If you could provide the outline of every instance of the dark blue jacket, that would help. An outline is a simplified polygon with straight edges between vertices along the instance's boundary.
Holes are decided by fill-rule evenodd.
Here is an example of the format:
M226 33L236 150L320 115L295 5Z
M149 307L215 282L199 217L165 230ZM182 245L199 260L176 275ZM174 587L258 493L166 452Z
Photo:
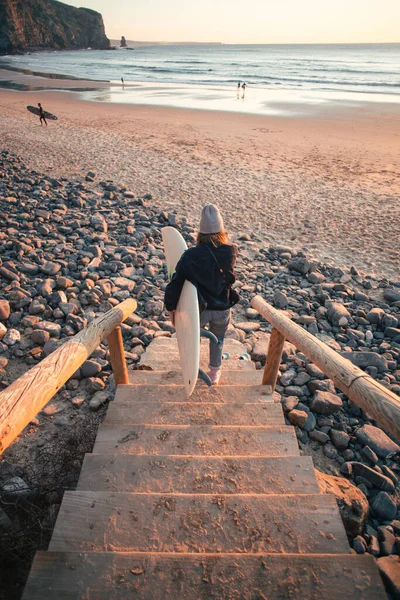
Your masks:
M230 288L236 279L234 271L237 255L237 246L224 244L216 248L211 244L201 243L186 250L176 266L176 271L166 289L165 294L165 307L170 311L176 309L185 279L192 282L198 291L200 313L205 309L214 310L225 310L233 306L230 297Z

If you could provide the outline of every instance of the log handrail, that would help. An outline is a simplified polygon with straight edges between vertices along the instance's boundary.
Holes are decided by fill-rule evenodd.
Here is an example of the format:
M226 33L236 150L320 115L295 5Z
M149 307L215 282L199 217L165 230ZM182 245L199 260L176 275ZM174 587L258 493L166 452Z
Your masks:
M292 343L309 359L315 364L331 379L340 390L365 412L389 432L398 440L400 440L400 398L395 394L380 384L365 372L357 367L323 342L295 323L285 315L268 304L261 296L257 295L252 299L251 304L278 332ZM273 361L273 356L269 362Z
M0 395L0 454L4 451L65 383L81 366L104 339L110 336L111 342L110 346L111 362L116 378L116 383L126 383L126 369L120 332L112 336L115 329L135 311L137 304L134 299L127 299L96 319L81 331L6 388Z

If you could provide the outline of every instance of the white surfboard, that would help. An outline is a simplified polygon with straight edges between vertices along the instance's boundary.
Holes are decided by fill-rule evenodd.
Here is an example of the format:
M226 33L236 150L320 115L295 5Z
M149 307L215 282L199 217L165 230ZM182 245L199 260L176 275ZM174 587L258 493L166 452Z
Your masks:
M197 292L195 287L190 281L185 281L175 314L175 323L180 359L186 391L189 397L192 393L197 381L200 362L200 321ZM165 227L161 230L165 250L168 274L170 280L175 272L176 265L183 253L187 248L185 241L181 234L174 227Z

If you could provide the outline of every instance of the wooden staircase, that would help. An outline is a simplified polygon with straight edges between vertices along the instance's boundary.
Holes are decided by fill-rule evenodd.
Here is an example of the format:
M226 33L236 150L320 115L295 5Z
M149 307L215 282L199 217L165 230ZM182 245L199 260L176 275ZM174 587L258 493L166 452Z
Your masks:
M99 431L93 452L85 457L77 490L65 493L48 551L37 553L23 596L24 600L67 600L183 599L278 600L303 598L307 600L385 600L386 596L374 560L371 555L358 556L351 553L335 499L320 493L310 457L300 456L294 429L286 425L281 406L269 389L259 385L261 377L251 362L233 359L234 355L245 352L244 346L233 340L227 340L225 349L231 353L231 359L225 361L221 385L210 389L200 382L192 398L186 399L179 369L176 339L156 338L142 358L142 365L160 370L130 372L130 385L120 385ZM206 363L207 346L202 345L203 367Z

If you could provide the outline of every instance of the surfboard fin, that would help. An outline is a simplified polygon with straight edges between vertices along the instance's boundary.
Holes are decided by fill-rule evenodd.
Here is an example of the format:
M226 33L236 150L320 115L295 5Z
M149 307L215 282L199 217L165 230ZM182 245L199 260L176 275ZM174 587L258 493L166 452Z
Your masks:
M199 369L198 376L198 378L202 380L207 386L211 387L212 385L212 383L210 377L201 369Z
M200 337L202 337L210 339L214 344L218 344L218 339L211 331L201 328L200 331Z

